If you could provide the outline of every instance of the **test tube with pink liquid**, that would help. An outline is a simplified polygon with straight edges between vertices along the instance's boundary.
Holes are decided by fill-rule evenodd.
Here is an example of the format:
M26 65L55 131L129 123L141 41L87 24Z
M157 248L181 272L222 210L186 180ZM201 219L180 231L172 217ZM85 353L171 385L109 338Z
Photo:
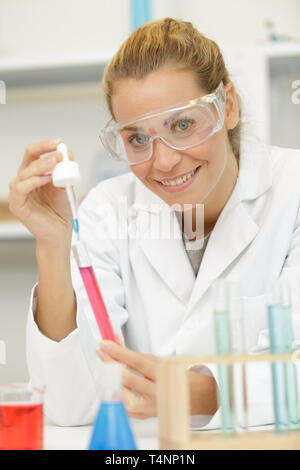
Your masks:
M104 302L97 281L88 253L86 248L81 240L77 240L75 244L72 247L72 251L80 272L82 280L94 314L99 330L103 340L109 340L117 342Z

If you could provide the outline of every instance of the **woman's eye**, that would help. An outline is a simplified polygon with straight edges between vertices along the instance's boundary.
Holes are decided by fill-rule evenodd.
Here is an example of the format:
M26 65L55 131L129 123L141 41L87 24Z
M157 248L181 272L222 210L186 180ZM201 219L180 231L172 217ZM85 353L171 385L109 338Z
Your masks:
M133 143L131 144L138 146L145 145L148 141L148 136L142 134L138 134L138 135L133 136L129 138L129 143Z
M184 118L185 119L181 119L172 124L171 128L176 131L184 131L189 130L192 124L192 119Z

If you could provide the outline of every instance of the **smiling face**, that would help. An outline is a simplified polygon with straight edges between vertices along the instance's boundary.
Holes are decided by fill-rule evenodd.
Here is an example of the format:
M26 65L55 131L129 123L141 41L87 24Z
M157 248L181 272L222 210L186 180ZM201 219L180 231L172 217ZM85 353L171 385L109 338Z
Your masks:
M179 205L183 208L184 204L190 204L194 205L199 203L210 204L217 201L224 196L223 188L225 184L227 193L228 179L232 173L232 168L237 166L236 160L232 152L228 138L227 131L232 125L233 118L239 116L235 101L229 97L234 93L230 84L226 87L227 97L225 120L223 128L198 146L185 150L176 150L169 147L158 138L154 139L152 157L148 161L131 166L131 169L140 181L169 205ZM175 69L169 66L154 72L142 79L127 78L119 80L115 85L112 100L112 108L116 122L133 119L137 116L182 102L191 100L206 95L205 91L200 88L193 73L189 71Z

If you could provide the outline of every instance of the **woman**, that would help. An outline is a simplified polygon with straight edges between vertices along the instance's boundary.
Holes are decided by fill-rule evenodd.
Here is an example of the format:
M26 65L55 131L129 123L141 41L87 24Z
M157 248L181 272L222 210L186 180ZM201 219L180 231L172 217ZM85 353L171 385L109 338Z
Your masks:
M167 18L145 24L130 36L107 67L103 80L104 92L113 119L101 133L103 143L113 156L127 159L132 172L101 183L92 190L80 206L79 215L82 239L88 248L104 299L120 344L99 341L97 326L88 305L73 257L70 270L71 216L64 190L54 188L45 173L52 170L61 157L55 150L59 141L46 141L28 145L18 174L10 184L10 208L35 236L37 242L38 284L33 290L28 322L28 360L31 382L47 386L45 409L50 418L60 425L86 424L93 421L97 408L97 392L101 386L101 361L120 360L129 366L124 373L124 401L130 416L143 419L157 414L157 403L155 363L158 356L214 353L213 306L213 283L219 278L241 281L246 298L247 348L254 351L267 346L267 323L264 306L264 293L269 283L284 274L296 279L300 264L299 231L299 187L295 176L300 168L298 151L267 147L241 138L239 100L217 45L202 35L189 23ZM214 366L194 365L188 373L193 420L195 425L215 424L218 420ZM271 391L263 370L256 365L250 372L250 399L254 405L253 425L270 421ZM54 152L44 160L38 158L46 152Z

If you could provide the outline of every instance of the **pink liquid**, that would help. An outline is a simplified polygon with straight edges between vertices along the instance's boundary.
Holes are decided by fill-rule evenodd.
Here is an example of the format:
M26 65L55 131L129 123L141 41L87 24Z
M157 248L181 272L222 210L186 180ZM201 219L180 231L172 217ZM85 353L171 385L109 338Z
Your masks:
M94 271L92 266L87 267L81 267L79 268L82 279L96 319L101 335L103 340L111 340L117 343L113 329L103 301L97 281L95 277Z
M9 404L1 405L0 403L0 450L41 450L43 447L43 409L42 404Z

